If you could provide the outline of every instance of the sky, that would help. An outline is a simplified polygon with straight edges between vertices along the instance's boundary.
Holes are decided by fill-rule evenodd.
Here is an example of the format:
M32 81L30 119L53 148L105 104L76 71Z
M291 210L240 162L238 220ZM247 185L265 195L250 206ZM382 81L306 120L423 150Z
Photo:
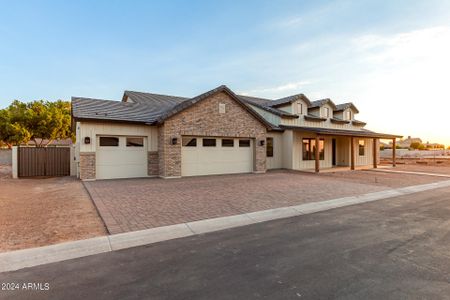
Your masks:
M224 84L237 93L265 97L274 99L303 92L310 100L330 98L337 104L352 101L361 111L357 118L368 123L366 128L379 132L421 137L424 141L438 142L450 145L450 72L450 1L242 1L10 1L0 0L0 108L6 107L14 99L25 101L41 99L53 101L59 99L69 100L73 96L120 100L124 90L131 90L185 96L194 96Z

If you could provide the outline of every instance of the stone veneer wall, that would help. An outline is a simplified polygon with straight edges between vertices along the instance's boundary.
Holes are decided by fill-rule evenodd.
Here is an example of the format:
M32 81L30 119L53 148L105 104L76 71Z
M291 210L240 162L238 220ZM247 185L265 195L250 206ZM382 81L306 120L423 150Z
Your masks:
M91 180L96 178L96 170L95 152L81 152L80 155L80 179L83 180Z
M195 136L234 137L251 138L255 139L255 159L254 172L266 172L266 145L261 146L260 141L266 139L266 127L226 93L220 92L207 98L166 120L158 130L159 172L160 177L177 177L181 176L181 139L182 135ZM225 113L219 113L219 104L225 104ZM172 146L171 142L172 138L177 138L177 144Z
M158 151L149 151L148 154L148 175L151 176L155 176L159 175L159 158Z

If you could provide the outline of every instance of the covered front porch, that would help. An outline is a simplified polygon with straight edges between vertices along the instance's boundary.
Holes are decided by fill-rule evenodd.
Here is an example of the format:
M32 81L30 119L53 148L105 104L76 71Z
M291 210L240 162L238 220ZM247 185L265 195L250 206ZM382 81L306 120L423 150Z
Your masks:
M317 172L326 171L351 170L373 168L377 168L379 163L379 139L391 139L395 148L397 138L402 136L378 133L366 130L346 130L323 128L285 126L284 129L292 130L293 152L292 169ZM395 151L393 151L392 164L395 168L396 162Z

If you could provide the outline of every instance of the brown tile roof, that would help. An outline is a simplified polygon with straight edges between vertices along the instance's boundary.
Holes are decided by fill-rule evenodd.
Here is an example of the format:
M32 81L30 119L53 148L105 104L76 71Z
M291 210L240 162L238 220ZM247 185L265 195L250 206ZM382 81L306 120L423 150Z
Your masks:
M319 100L318 100L311 102L311 108L316 108L321 107L326 104L328 104L334 109L332 110L336 110L336 106L332 100L328 98L323 99Z
M342 111L348 108L352 108L356 113L359 113L359 111L356 107L352 102L349 102L345 103L336 105L336 107L335 111Z

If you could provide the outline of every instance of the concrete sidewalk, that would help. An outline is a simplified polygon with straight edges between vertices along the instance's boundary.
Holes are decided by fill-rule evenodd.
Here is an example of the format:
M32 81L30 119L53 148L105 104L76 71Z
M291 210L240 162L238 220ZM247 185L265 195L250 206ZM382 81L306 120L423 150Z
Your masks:
M95 238L36 248L0 253L0 272L4 272L81 257L118 250L189 236L222 230L256 223L308 214L332 209L405 195L441 188L450 187L450 180L418 185L347 197L335 199L261 211L225 217L216 218L184 223L138 231Z

